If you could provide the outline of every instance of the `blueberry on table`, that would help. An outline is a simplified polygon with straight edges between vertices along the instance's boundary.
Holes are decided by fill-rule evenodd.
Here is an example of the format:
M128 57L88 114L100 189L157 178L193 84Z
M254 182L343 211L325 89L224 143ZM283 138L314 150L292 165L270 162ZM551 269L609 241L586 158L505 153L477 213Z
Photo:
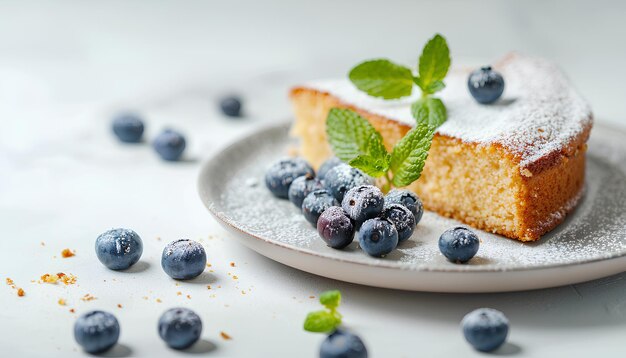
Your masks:
M359 228L364 221L378 216L382 213L384 206L384 195L378 187L371 185L361 185L351 189L346 192L342 201L342 208L351 219L354 220L356 227Z
M224 98L220 101L220 107L222 111L226 116L231 117L241 117L241 112L242 104L240 99L236 97L232 96Z
M158 326L159 335L169 347L176 349L184 349L189 347L195 343L200 337L202 330L202 323L200 317L192 310L185 308L173 308L164 312L159 319Z
M283 198L288 198L289 189L293 181L300 176L308 175L314 178L315 172L308 162L301 158L293 158L283 159L271 165L267 170L265 176L265 182L267 187L276 197Z
M155 150L163 160L170 161L175 161L179 160L183 153L186 147L186 141L183 135L176 131L169 129L162 131L153 141L153 146Z
M318 219L324 211L333 206L338 206L339 204L337 200L326 190L322 189L323 190L317 190L310 193L306 196L302 204L302 211L306 220L310 223L316 228Z
M438 245L441 252L449 261L456 262L465 263L475 256L479 248L479 239L474 232L464 227L457 227L452 229L447 230L440 236Z
M143 250L143 245L140 236L131 229L118 228L106 231L97 237L95 244L95 248L97 256L100 262L110 269L115 270L122 270L127 269L137 262L141 257Z
M136 143L140 142L144 131L144 125L142 119L138 115L131 113L124 113L116 116L113 120L112 124L112 128L114 133L120 141L128 143Z
M77 343L88 353L101 353L113 347L118 341L120 333L120 327L116 317L107 312L99 311L90 311L78 317L74 325L74 336Z
M355 233L355 229L352 222L341 207L337 206L331 206L322 213L317 222L317 229L320 236L326 243L329 246L336 249L342 249L349 245L353 240Z
M333 156L325 161L319 168L317 175L319 179L324 179L328 171L336 166L337 166L343 163L339 158Z
M384 218L391 222L397 230L399 242L403 242L411 237L416 227L415 218L411 211L404 206L399 204L389 204L385 206L382 214L382 218Z
M485 66L471 73L468 79L468 87L471 94L478 103L485 104L489 104L495 102L502 94L504 90L504 81L502 76L497 72L492 70L491 66Z
M502 312L489 308L480 308L468 313L463 319L461 323L464 336L467 341L476 349L480 351L487 352L493 351L502 345L505 341L508 334L509 326L508 320Z
M206 254L202 245L195 241L187 239L181 239L169 243L164 249L162 255L161 264L164 271L171 277L175 279L184 280L195 278L203 272L207 262Z
M340 329L339 328L325 338L320 347L320 358L367 358L368 356L367 350L362 340L358 336Z
M382 257L395 249L398 244L398 234L396 229L392 223L386 219L376 218L367 220L363 223L358 233L359 243L361 247L368 255L376 257Z
M393 189L389 191L385 197L385 205L394 204L399 204L404 206L411 211L414 216L416 225L420 222L424 212L423 205L420 199L416 194L409 190L403 189Z
M288 196L289 200L297 207L301 209L304 198L312 191L324 189L324 187L321 181L307 173L306 174L295 179L289 187Z
M372 185L374 182L372 178L368 176L360 170L352 167L344 163L342 163L330 169L324 177L324 184L331 194L340 202L342 201L346 192L351 189L360 185Z

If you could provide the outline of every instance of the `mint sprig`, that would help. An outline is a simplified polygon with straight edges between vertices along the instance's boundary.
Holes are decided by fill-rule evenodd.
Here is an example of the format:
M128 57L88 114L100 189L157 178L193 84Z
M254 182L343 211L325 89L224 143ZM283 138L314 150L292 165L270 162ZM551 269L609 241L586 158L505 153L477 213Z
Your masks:
M352 69L349 74L349 78L356 87L372 96L387 99L393 99L411 95L414 82L414 78L410 69L392 62L386 59L378 59L361 63Z
M321 294L319 301L327 309L312 312L307 315L303 326L306 331L321 333L326 333L334 330L342 323L342 315L337 310L341 300L341 293L337 290L330 291L327 291Z

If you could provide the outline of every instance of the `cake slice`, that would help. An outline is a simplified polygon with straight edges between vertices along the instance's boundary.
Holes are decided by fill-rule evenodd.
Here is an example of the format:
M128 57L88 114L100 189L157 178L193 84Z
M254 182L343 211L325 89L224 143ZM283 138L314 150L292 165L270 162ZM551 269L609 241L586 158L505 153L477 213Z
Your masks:
M446 79L447 87L439 94L448 109L448 120L437 129L421 178L408 187L422 198L425 208L445 216L457 219L474 227L523 241L534 241L563 221L567 213L573 210L582 195L584 185L586 144L593 122L591 109L556 65L542 59L515 54L510 54L492 67L504 76L506 87L502 98L493 105L480 105L472 98L467 88L468 69L452 70ZM383 136L385 146L390 150L415 123L410 111L410 104L418 98L419 91L409 98L387 101L371 97L355 88L347 79L312 82L293 88L290 94L295 113L292 135L300 139L300 153L316 167L333 154L326 139L325 120L330 109L336 107L353 109L368 120Z

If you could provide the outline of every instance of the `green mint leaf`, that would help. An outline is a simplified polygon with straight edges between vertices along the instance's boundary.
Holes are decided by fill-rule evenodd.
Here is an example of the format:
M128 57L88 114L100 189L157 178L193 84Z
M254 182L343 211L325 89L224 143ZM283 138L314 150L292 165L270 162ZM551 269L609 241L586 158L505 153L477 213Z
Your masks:
M340 303L341 299L341 295L340 291L336 290L332 290L330 291L326 291L321 294L319 299L320 303L329 309L334 309L338 307Z
M322 310L309 313L306 318L304 324L304 330L314 332L324 333L333 331L341 322L341 320L330 312L325 310Z
M438 85L435 87L430 87L437 81L442 81L445 77L449 69L451 60L447 43L444 37L438 34L436 34L425 46L419 59L419 65L418 70L419 78L415 81L425 94L430 94L443 88Z
M372 96L387 99L395 99L411 95L413 84L413 76L410 69L385 59L379 59L364 62L358 65L351 70L349 74L349 78L356 87L361 90Z
M349 164L354 167L361 170L372 177L379 177L384 175L389 170L390 160L391 157L384 146L382 140L382 136L376 131L369 139L368 154L360 155L349 161Z
M439 98L427 97L418 100L412 104L411 111L418 124L423 123L427 124L428 126L436 128L445 122L447 118L447 111L445 106Z
M441 90L445 88L445 84L443 81L437 80L433 82L424 90L429 94L432 94Z
M391 169L393 173L392 184L397 187L403 187L409 185L420 177L426 161L435 129L424 122L418 122L416 126L407 133L394 147L391 160Z

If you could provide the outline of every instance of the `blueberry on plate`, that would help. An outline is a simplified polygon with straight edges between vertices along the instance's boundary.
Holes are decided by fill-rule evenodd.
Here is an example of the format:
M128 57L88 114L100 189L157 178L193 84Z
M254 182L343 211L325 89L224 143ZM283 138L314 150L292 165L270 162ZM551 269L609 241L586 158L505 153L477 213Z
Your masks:
M123 113L116 116L113 120L112 124L112 128L114 133L120 141L128 143L136 143L140 142L144 131L144 124L141 118L137 114L131 113Z
M385 197L385 204L399 204L404 206L411 211L414 216L416 225L420 222L424 211L422 203L420 199L416 194L411 191L404 189L393 189L389 191Z
M492 70L491 66L485 66L471 73L468 79L468 87L471 94L478 103L485 104L489 104L495 102L502 94L504 90L504 81L502 76L497 72Z
M343 163L339 158L333 156L333 157L330 158L323 162L319 169L317 174L318 178L323 179L326 175L329 170Z
M222 111L226 116L231 117L241 117L241 111L242 105L241 100L237 97L232 96L224 98L220 101L220 107Z
M342 203L342 208L353 221L358 229L364 221L378 216L382 213L384 206L384 195L378 187L371 185L361 185L348 190L345 194Z
M169 347L176 349L184 349L189 347L195 343L200 337L202 330L202 323L200 317L192 310L185 308L173 308L164 312L159 319L158 326L159 335Z
M342 163L330 169L324 177L324 184L331 194L340 202L342 201L346 192L355 187L361 185L371 185L374 183L373 179L365 174L360 170L352 167L344 163Z
M368 356L367 350L362 340L358 336L340 329L339 328L325 338L320 347L320 358L367 358Z
M183 135L180 133L170 129L167 129L162 132L155 138L153 142L153 146L155 150L163 160L170 161L175 161L179 160L183 153L186 147L186 141Z
M117 228L106 231L97 237L95 244L95 248L97 256L100 262L110 269L115 270L122 270L127 269L139 261L143 251L143 245L140 236L131 229Z
M390 205L385 205L385 207L382 214L382 218L386 219L392 223L396 229L398 234L398 238L399 242L403 242L411 237L416 227L415 218L409 209L402 205L398 204L388 204Z
M88 353L101 353L113 347L118 341L120 333L120 326L115 316L107 312L97 310L88 312L78 317L74 325L74 336L77 343Z
M353 223L340 206L332 206L325 210L321 215L317 221L317 229L320 236L326 243L329 246L336 249L342 249L349 245L353 241L355 230Z
M304 198L312 191L324 189L324 187L321 181L308 173L295 179L289 187L288 196L289 200L297 207L301 209Z
M441 252L449 261L456 262L465 263L475 256L479 248L479 239L474 232L464 227L455 227L444 232L439 238L438 245Z
M339 204L335 198L326 190L322 189L323 190L317 190L310 193L306 196L302 204L302 211L306 220L310 223L316 228L318 219L324 211L333 206L338 206Z
M200 275L204 270L207 260L206 254L202 245L195 241L187 239L181 239L169 243L164 249L162 255L161 264L164 271L172 278L182 280L192 279Z
M360 247L369 255L376 257L382 257L395 249L398 244L398 234L396 229L392 223L386 219L374 218L364 222L359 231L358 235Z
M312 167L304 159L297 157L299 158L293 158L283 159L271 165L267 170L265 176L265 182L267 187L276 197L283 198L288 198L288 191L293 181L300 176L308 175L314 177L315 173Z
M499 347L505 342L509 329L509 321L502 312L489 308L479 308L467 314L463 319L461 323L464 336L467 341L476 349L480 351L487 352L493 351Z

